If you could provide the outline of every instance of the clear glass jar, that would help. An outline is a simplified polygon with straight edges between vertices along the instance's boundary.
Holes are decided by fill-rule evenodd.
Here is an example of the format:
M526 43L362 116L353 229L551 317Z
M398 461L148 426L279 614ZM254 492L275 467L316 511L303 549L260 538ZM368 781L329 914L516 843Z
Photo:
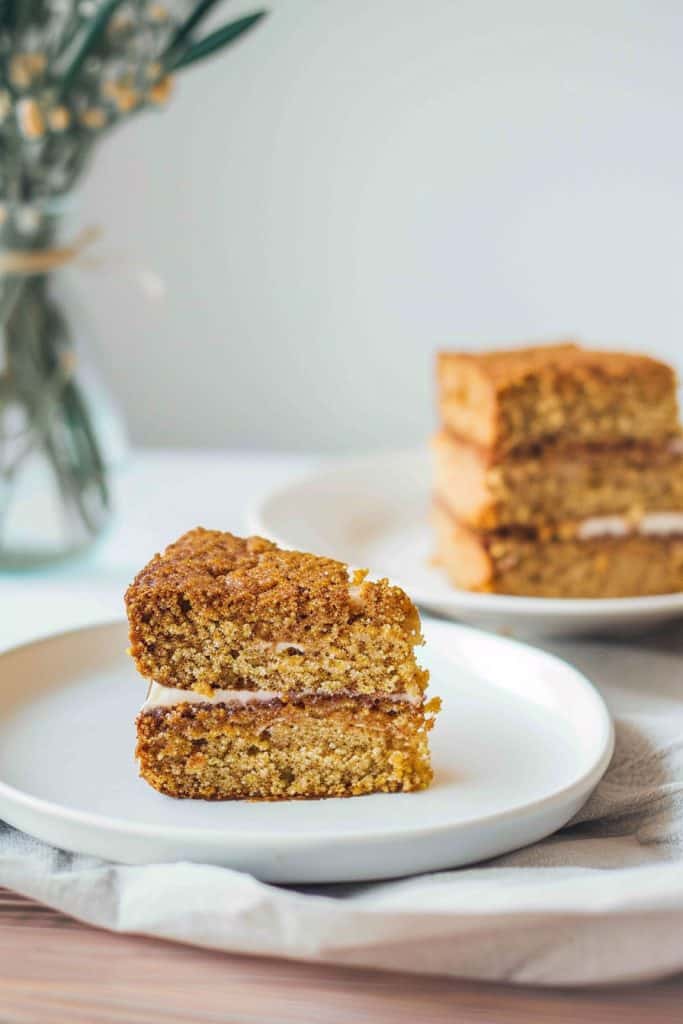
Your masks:
M110 518L111 502L106 439L101 436L100 423L112 420L109 408L102 417L102 395L94 394L78 361L88 346L82 318L64 286L65 270L58 269L60 238L69 230L70 204L51 204L47 206L29 205L8 209L0 226L0 484L0 571L33 568L60 561L84 550L102 533Z

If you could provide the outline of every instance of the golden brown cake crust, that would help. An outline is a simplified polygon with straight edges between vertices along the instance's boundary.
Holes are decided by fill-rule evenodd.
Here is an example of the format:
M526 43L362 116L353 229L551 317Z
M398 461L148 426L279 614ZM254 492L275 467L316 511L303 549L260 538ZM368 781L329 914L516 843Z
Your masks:
M326 629L334 622L347 622L360 614L350 586L350 581L361 588L364 615L376 621L419 627L414 607L401 588L390 586L386 580L367 582L362 572L352 581L345 563L311 554L281 549L262 537L239 538L229 533L196 527L168 547L162 555L157 554L138 574L126 592L126 605L132 625L151 599L161 605L178 601L179 597L214 617L223 616L251 623L254 634L264 639L304 639Z
M455 352L443 351L438 354L439 363L457 361L476 366L479 372L490 380L497 390L502 390L531 376L596 374L609 378L624 378L632 375L657 374L669 379L674 379L674 372L668 365L647 355L606 350L590 350L570 341L520 348L500 349L483 352Z
M261 537L239 538L227 533L198 528L189 532L157 556L138 574L126 593L132 656L141 675L167 685L207 692L214 688L298 690L315 688L422 692L427 676L415 664L413 647L421 642L419 616L405 592L383 580L370 582L360 570L351 576L345 563L309 554L283 550Z
M493 450L497 457L553 439L567 439L574 443L609 444L625 440L656 440L675 435L679 428L675 372L664 363L643 355L585 349L571 343L485 353L441 352L436 365L442 425L465 440Z

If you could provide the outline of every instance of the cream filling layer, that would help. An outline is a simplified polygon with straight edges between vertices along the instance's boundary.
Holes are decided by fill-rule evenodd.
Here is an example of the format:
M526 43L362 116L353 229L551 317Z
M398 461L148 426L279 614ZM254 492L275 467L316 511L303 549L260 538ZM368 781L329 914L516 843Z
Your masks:
M217 689L209 696L189 690L164 686L156 682L151 682L146 699L140 711L145 712L158 707L169 707L184 703L203 704L210 705L227 704L239 706L268 703L278 699L283 699L285 695L276 691L262 690L251 690ZM322 694L318 691L302 691L295 694L288 694L290 698L304 698L316 696L339 696L351 698L362 696L373 696L393 702L405 702L416 706L422 702L422 696L403 693L361 695L347 691L338 691L333 694Z
M637 523L627 517L618 515L591 517L582 521L577 528L577 536L579 540L589 540L604 537L623 537L635 534L646 536L665 536L683 535L683 512L646 513Z
M295 642L279 641L274 642L264 641L264 647L270 647L277 653L281 653L285 651L294 650L298 653L302 654L305 653L305 649L304 645Z

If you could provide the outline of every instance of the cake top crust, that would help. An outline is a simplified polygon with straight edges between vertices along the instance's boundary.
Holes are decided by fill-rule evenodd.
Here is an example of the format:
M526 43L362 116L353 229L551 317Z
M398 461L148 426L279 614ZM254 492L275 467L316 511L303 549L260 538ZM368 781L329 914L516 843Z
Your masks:
M404 591L383 581L368 581L364 570L350 571L345 564L330 558L284 549L261 537L240 538L230 533L196 527L182 536L150 561L137 575L124 596L131 625L138 620L146 621L152 609L155 613L178 610L214 620L225 619L252 624L254 636L272 639L300 637L323 632L333 624L346 623L362 616L376 623L398 624L411 632L419 632L419 618L413 604Z
M490 381L497 391L531 376L541 376L547 374L555 376L588 374L613 379L628 377L634 374L647 375L655 374L668 378L674 387L675 374L672 368L665 363L646 355L606 350L591 350L572 342L568 341L522 348L492 350L481 352L468 352L442 351L438 353L438 366L439 372L452 362L467 363Z

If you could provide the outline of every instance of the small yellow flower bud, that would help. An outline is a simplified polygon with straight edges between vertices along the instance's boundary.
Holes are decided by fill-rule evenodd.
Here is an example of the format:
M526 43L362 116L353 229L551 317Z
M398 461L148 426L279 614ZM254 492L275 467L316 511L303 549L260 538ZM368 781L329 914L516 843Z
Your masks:
M26 56L27 57L32 76L35 77L42 75L46 69L47 63L47 59L45 54L40 52L36 52Z
M164 104L169 98L172 91L173 81L171 76L167 75L161 79L150 89L149 98L154 104Z
M168 10L162 3L151 3L148 8L147 12L151 21L162 22L166 21L168 17Z
M103 84L102 91L104 95L115 103L119 111L123 113L127 113L134 109L138 102L139 97L136 91L130 86L119 81L109 80Z
M92 129L98 129L103 127L106 123L106 115L103 108L93 107L87 109L81 113L80 118L81 123L86 127Z
M26 89L31 83L31 75L26 54L16 54L10 59L9 74L9 78L12 85L18 89Z
M47 115L48 124L51 130L55 132L60 132L65 130L69 127L70 121L70 112L65 106L59 106L50 110Z
M45 128L42 112L38 104L34 99L26 98L18 101L17 106L17 117L20 130L24 137L28 139L35 139L40 137L44 134Z
M9 76L11 84L17 89L26 89L32 84L33 80L41 75L44 71L47 63L45 54L38 52L33 53L24 53L16 54L10 59Z
M117 101L117 105L120 112L127 113L134 109L138 103L138 95L134 90L130 89L131 90L122 90L119 95Z

